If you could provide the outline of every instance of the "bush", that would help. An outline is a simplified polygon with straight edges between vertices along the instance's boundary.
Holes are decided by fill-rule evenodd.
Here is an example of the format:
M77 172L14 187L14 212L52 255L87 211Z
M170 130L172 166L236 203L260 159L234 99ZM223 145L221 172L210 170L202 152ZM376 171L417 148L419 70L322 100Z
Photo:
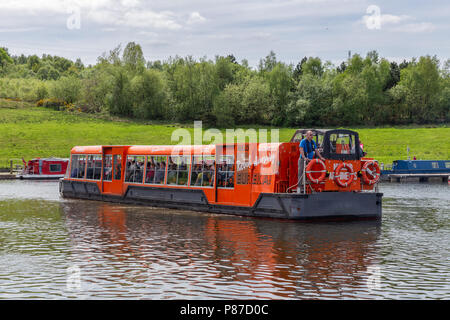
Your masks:
M48 108L59 111L59 110L63 110L68 104L65 102L61 100L52 98L53 99L42 99L40 100L35 104L39 107L43 107Z
M142 75L137 75L131 82L131 88L133 103L133 115L138 118L157 119L161 119L163 116L164 107L166 99L165 87L159 71L153 70L145 70Z
M64 101L68 103L73 103L78 102L81 89L81 82L78 78L74 77L63 77L58 80L53 82L50 88L50 97L55 99Z

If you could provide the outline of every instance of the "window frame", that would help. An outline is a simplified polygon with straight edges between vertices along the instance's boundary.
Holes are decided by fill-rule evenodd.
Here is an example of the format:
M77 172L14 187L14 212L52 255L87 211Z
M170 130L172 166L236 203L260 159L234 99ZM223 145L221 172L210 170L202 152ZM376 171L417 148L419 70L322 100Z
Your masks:
M146 156L144 155L127 155L126 157L126 161L124 179L124 183L131 184L144 184L145 171L146 167ZM137 158L140 157L144 158L143 159L143 165L142 163L143 169L142 167L138 170L142 173L141 181L127 181L128 171L129 170L128 163L130 157L133 158L137 163ZM135 177L137 170L135 167L133 174Z
M86 157L86 163L85 176L85 180L94 181L101 181L102 177L103 159L102 155L100 154L87 154ZM94 166L92 167L93 171L93 175L92 178L88 178L87 174L88 172L89 157L94 157L93 162L94 160ZM99 179L95 179L95 169L99 168L95 166L95 161L99 159L95 159L95 157L99 157L100 159L101 166L100 167L100 177Z
M145 161L146 159L145 165L145 169L143 183L145 185L159 186L168 184L167 183L167 174L168 166L167 164L169 155L147 155ZM159 158L165 157L164 178L162 183L155 183L156 174L157 172L161 172L163 170L159 170L155 169L155 173L153 178L153 182L146 182L147 171L148 167L148 160L151 156L151 158L156 158L161 157Z
M191 159L191 155L171 155L168 157L167 172L167 185L170 186L181 186L188 187L189 185L190 175ZM176 163L177 167L177 169L174 170L169 168L170 164L170 160L173 158L184 158L187 160L186 165L186 170L181 170L178 168L180 164ZM180 172L186 172L187 174L186 183L184 184L180 184L178 183L179 179L179 176ZM176 183L169 183L169 174L175 171L176 173Z
M49 166L49 172L53 173L62 171L62 164L58 163L53 163L55 164L50 163ZM52 166L58 166L59 168L59 170L52 170Z
M226 190L234 189L236 184L236 166L235 159L236 161L234 154L233 155L227 154L216 155L217 178L217 188L220 189L228 189ZM225 181L229 180L228 179L228 173L232 172L233 174L233 185L232 187L224 186L220 186L219 183L219 176L221 172L224 172L226 173L225 177ZM233 170L221 170L220 168L222 161L223 158L230 158L228 157L233 157L232 166ZM220 157L221 161L218 161L217 157ZM227 162L227 166L229 165Z
M113 157L113 155L111 154L105 154L103 158L102 159L102 181L111 182L112 182L114 174ZM111 168L111 174L110 179L105 179L105 171L107 168ZM110 166L106 166L106 158L109 157L111 158L110 162Z
M191 167L189 177L189 186L195 188L214 188L216 172L216 159L215 155L211 155L197 154L191 156ZM203 174L202 177L202 183L199 185L192 184L192 177L194 172L199 173L212 172L211 178L212 182L212 184L205 186L203 184ZM194 170L194 157L199 158L197 157L201 157L202 161L202 165L201 170L202 171ZM208 170L203 170L205 166L205 162L204 158L209 158L207 157L211 158L207 160L213 160L214 162L212 171Z
M70 179L83 180L85 180L86 176L87 166L87 154L71 154L70 167ZM76 164L77 162L77 166L76 168L79 172L80 156L81 157L84 157L84 170L83 175L82 177L78 177L80 172L77 173L77 177L73 177L72 176L72 171L75 169L72 165L73 165L74 157L77 157Z

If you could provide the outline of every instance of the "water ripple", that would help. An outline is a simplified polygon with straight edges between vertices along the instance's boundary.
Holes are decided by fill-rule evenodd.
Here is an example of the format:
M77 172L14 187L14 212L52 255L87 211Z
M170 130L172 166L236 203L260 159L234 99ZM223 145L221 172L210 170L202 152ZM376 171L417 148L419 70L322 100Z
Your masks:
M0 298L15 299L277 299L371 299L375 298L398 299L445 299L450 295L449 231L450 196L446 185L414 185L384 184L381 191L385 193L382 222L306 223L239 217L85 201L61 200L57 195L57 183L21 182L0 182Z

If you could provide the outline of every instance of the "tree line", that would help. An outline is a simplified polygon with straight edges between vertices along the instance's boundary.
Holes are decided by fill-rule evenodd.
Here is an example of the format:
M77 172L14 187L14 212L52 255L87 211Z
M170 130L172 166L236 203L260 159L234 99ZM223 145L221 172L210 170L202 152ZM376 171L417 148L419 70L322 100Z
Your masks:
M0 48L0 97L38 101L45 106L47 101L53 101L63 109L69 106L82 112L97 113L106 113L117 116L141 119L186 122L201 120L208 124L222 127L251 124L304 127L448 123L450 119L450 59L441 63L435 56L421 56L399 64L380 57L376 51L369 51L364 57L356 53L338 66L317 57L304 57L295 65L280 62L273 51L261 59L257 68L251 68L246 60L238 62L233 55L217 56L213 59L202 58L197 60L192 57L171 57L164 61L146 61L140 45L130 41L123 49L119 46L99 57L95 65L85 66L80 59L73 61L60 57L48 55L38 56L10 55L7 48Z

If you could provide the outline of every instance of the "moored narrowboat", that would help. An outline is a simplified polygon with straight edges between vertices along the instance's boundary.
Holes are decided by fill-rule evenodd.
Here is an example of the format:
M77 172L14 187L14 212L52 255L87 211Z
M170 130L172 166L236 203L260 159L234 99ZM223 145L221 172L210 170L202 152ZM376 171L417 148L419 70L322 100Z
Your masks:
M375 160L363 157L357 132L348 130L312 130L314 139L325 161L314 159L307 164L301 174L306 177L304 183L299 187L298 161L299 157L299 142L309 130L296 131L290 142L280 143L246 143L188 146L78 146L71 149L71 160L65 178L60 180L60 192L63 197L140 204L161 207L250 216L292 219L345 218L357 218L380 219L382 196L377 190L377 184L380 174L378 164Z
M416 180L422 182L427 181L431 178L439 179L437 180L448 181L450 174L450 160L394 160L391 166L382 167L381 176L382 180L387 181L387 180L396 181L407 180L412 181Z
M34 179L32 180L41 179L59 179L64 177L68 167L69 159L59 158L34 158L27 162L23 160L24 164L24 168L20 173L16 175L16 178L21 179Z

